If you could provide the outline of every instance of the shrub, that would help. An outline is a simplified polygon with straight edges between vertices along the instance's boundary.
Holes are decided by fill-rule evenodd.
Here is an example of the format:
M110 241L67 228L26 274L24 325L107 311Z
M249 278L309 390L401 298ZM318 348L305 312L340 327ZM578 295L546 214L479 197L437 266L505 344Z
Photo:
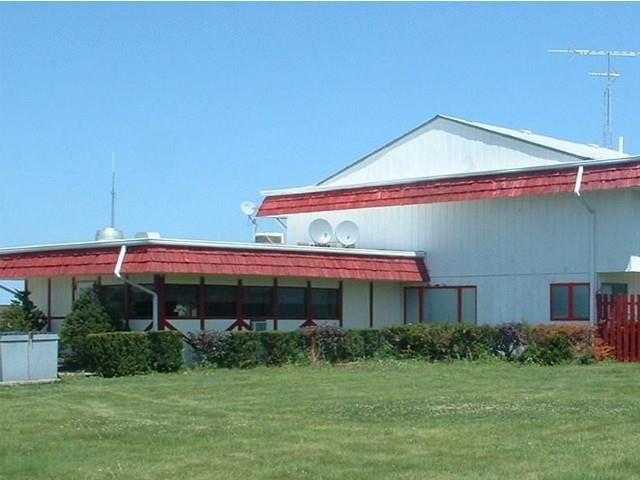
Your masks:
M229 346L228 355L226 359L225 366L237 368L252 368L261 364L261 332L243 331L234 333L229 336Z
M526 325L521 323L507 323L493 327L493 332L492 352L501 358L512 359L519 357L527 348L530 342L530 332Z
M199 361L204 361L218 366L222 366L226 364L229 353L230 339L231 334L229 332L211 331L202 331L197 333L189 333L187 337L187 343L194 349Z
M310 361L313 363L320 361L326 361L332 363L343 360L347 358L347 334L345 330L339 327L329 326L318 326L304 328L300 330L303 339L305 348L308 353Z
M453 329L451 340L452 353L451 351L452 358L475 360L491 354L494 335L494 328L487 326L459 325Z
M180 332L172 331L152 331L147 333L150 351L150 355L151 369L158 372L175 372L184 366L183 349L183 336Z
M550 338L546 345L532 345L520 358L522 362L529 363L534 363L544 365L555 365L572 361L576 356L567 337L562 335L557 335Z
M95 366L96 372L102 376L108 377L132 375L151 372L151 353L149 335L144 332L116 332L114 333L87 334L86 346L87 352Z
M95 366L87 350L87 335L95 333L103 333L118 330L120 326L108 314L100 302L95 289L87 289L81 293L63 324L60 334L60 340L63 347L67 349L66 360L73 365L78 367L91 368Z
M559 350L562 340L554 340L559 337L565 339L572 353L572 357L582 362L592 361L595 357L595 331L594 327L587 325L537 325L531 329L531 341L540 348Z
M87 335L87 350L98 374L108 377L132 375L146 373L151 371L166 372L178 371L183 366L182 345L182 336L179 332L165 331L157 332L116 332L92 334Z
M46 318L43 312L35 306L33 302L29 299L30 292L26 290L22 291L15 291L14 297L11 301L9 307L0 316L0 331L29 332L43 330L47 325Z
M264 332L260 333L262 352L262 357L261 361L267 365L281 365L302 360L305 356L302 343L302 339L299 331L292 331L290 332Z

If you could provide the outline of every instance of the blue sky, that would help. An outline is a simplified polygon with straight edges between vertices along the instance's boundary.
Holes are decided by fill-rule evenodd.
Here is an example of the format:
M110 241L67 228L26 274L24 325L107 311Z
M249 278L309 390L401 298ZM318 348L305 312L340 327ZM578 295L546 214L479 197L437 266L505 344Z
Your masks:
M2 187L0 191L0 246L91 240L97 228L108 224L111 154L115 150L119 172L117 226L130 235L142 230L156 230L169 237L249 241L251 231L238 207L242 200L260 201L259 190L311 184L438 113L544 133L588 143L601 141L603 81L588 77L586 72L603 69L602 59L547 54L547 48L640 49L637 32L640 16L640 4L537 4L149 4L0 4L0 149ZM640 134L636 115L640 102L640 59L619 59L615 65L625 75L614 87L614 135L625 135L627 150L640 152Z

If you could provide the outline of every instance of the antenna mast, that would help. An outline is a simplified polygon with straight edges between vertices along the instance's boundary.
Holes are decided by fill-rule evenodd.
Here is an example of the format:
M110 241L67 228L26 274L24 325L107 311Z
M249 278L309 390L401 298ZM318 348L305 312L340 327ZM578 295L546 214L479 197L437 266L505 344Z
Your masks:
M112 152L112 178L111 201L111 216L110 227L115 229L115 203L116 193L115 189L116 183L116 171L115 154L116 153Z
M640 52L633 51L600 50L578 49L549 49L548 52L553 53L565 53L586 56L607 56L607 72L589 72L590 76L606 77L606 86L604 94L604 115L603 138L603 147L612 148L612 139L613 135L612 128L612 85L615 80L621 76L621 74L612 70L611 63L611 57L636 57L640 56Z

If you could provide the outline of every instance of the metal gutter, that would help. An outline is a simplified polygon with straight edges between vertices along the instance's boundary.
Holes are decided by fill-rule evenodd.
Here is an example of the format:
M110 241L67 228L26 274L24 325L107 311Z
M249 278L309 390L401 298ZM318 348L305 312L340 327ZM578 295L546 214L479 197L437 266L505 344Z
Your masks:
M389 180L373 182L366 182L355 184L335 186L309 186L275 190L264 190L259 192L265 197L283 195L289 195L320 192L345 190L381 186L406 185L431 181L454 179L460 179L474 177L481 177L505 174L511 174L533 172L539 172L570 169L582 166L601 166L640 162L640 156L601 160L584 160L573 162L506 169L471 172L466 172L454 174Z
M117 262L114 269L114 275L126 283L139 290L152 296L152 330L157 331L158 329L158 323L159 301L157 293L147 288L128 279L121 274L121 269L124 262L127 250L126 245L122 245L119 254Z
M421 258L425 257L425 252L345 248L339 247L325 247L290 245L259 244L235 242L222 242L198 240L171 239L167 238L156 239L141 238L110 241L97 241L39 245L18 247L0 248L0 255L26 253L84 249L144 246L151 246L186 247L237 250L305 253L326 254L374 256L388 257Z
M590 286L589 297L590 319L591 323L595 325L596 321L596 306L594 300L597 289L596 258L596 211L586 200L581 193L581 188L584 169L582 165L578 168L574 192L578 199L590 216L591 229L589 247L590 253L589 280Z

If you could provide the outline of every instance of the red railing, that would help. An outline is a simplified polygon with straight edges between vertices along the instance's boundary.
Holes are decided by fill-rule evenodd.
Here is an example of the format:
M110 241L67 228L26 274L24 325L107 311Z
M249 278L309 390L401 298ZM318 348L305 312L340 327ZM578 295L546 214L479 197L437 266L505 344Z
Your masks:
M597 294L598 333L604 342L615 349L615 358L620 361L635 362L640 362L640 295L629 295L625 294L611 295Z

